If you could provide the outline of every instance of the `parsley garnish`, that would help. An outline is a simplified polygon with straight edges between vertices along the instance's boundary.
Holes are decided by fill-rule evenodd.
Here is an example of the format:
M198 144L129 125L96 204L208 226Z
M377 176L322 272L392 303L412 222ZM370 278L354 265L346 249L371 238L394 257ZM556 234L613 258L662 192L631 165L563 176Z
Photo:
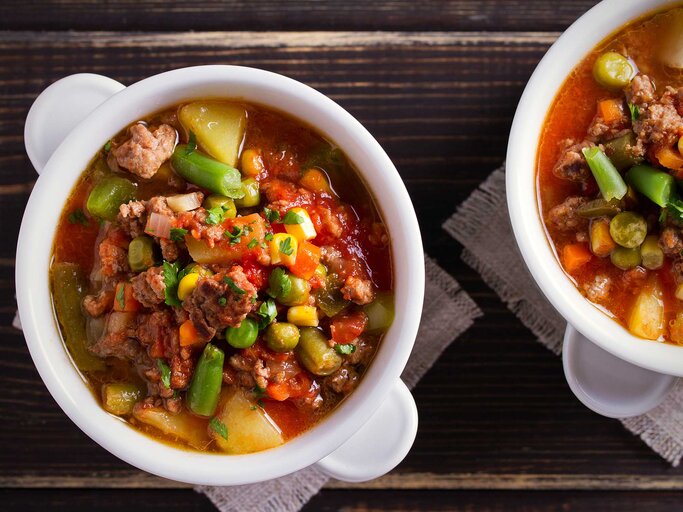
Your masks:
M217 206L207 210L207 214L206 223L210 225L214 225L222 223L224 219L225 209L221 206Z
M170 306L177 306L181 305L181 301L177 298L177 290L179 281L178 276L179 266L179 262L170 263L167 261L163 261L163 275L165 287L165 303Z
M240 226L234 226L231 232L227 230L224 232L224 236L230 240L230 245L234 245L240 243L242 234L244 233L243 230Z
M261 398L261 397L265 396L266 391L265 389L260 387L257 385L256 384L252 390L252 391L257 398Z
M122 311L125 309L125 286L124 284L120 284L117 291L116 296L116 301L118 302L119 306Z
M282 223L286 225L291 225L300 224L304 222L304 217L292 210L289 210L282 219Z
M80 224L84 226L88 226L89 222L83 211L81 209L77 209L72 212L68 215L68 221L72 224Z
M107 153L111 150L112 145L112 141L110 140L108 140L103 147L104 152Z
M273 233L266 233L263 240L270 241L273 239Z
M248 249L252 249L256 247L258 244L258 240L255 238L254 238L247 244Z
M223 276L223 280L228 286L231 291L235 293L241 295L245 295L246 291L239 287L234 281L234 280L227 276Z
M224 439L227 440L228 438L228 433L227 426L220 420L216 417L213 417L209 422L210 428Z
M196 137L193 131L190 131L189 134L188 144L186 145L185 154L188 155L192 153L196 150L197 146Z
M266 219L269 223L273 223L278 221L280 218L280 214L277 210L273 210L268 208L264 208L263 212Z
M292 283L284 270L280 267L276 267L272 272L269 278L269 282L270 286L267 292L271 297L281 297L287 295L291 291Z
M270 325L277 315L277 309L275 303L272 299L266 299L259 307L256 314L260 317L258 322L260 330L264 329L269 325Z
M183 241L188 232L189 231L183 228L171 228L170 233L170 239L173 241Z
M640 114L638 106L631 103L628 103L628 107L630 111L632 123L638 120L640 116Z
M170 388L171 370L167 363L162 359L157 359L157 367L161 373L161 380L163 384L167 389Z
M679 199L673 199L668 202L666 207L666 211L674 220L679 222L683 222L683 201Z
M337 353L337 354L344 355L349 355L355 352L356 348L357 347L353 344L349 343L350 344L336 344L334 348Z
M287 236L284 240L279 243L279 252L288 256L292 255L294 250L292 246L291 245L291 237Z
M225 297L220 297L218 300L218 304L222 306L225 306L227 303L227 298Z

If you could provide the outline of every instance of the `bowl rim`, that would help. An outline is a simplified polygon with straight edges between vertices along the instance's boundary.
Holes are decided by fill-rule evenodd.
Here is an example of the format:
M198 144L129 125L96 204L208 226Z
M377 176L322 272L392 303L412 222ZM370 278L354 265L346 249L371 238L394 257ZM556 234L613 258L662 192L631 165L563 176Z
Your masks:
M597 46L608 37L631 22L681 4L681 0L604 0L583 15L564 32L551 47L536 68L525 88L514 117L509 140L506 163L506 187L508 208L515 238L524 260L535 281L545 296L565 319L586 337L614 355L639 366L671 375L683 376L683 350L678 346L646 340L634 336L602 310L588 301L578 290L561 266L543 225L536 185L536 163L541 131L550 108L570 72Z
M74 128L52 155L38 179L27 204L18 238L16 275L17 301L27 344L33 360L49 391L67 415L92 439L119 458L150 473L175 480L199 485L234 485L258 482L282 476L313 464L331 453L360 429L387 396L407 363L418 329L424 293L424 263L419 226L409 195L394 165L374 137L350 114L334 101L312 88L288 77L259 69L237 66L214 65L180 68L155 75L127 87L104 102ZM144 116L181 101L211 96L240 99L272 107L309 125L340 147L354 164L373 197L390 233L396 308L395 319L357 390L318 424L306 432L276 448L252 454L231 456L183 450L155 440L139 432L103 410L72 363L63 345L52 313L48 277L52 243L59 215L46 216L44 211L54 209L61 213L66 198L89 161L102 144L126 125ZM205 94L227 90L230 94Z

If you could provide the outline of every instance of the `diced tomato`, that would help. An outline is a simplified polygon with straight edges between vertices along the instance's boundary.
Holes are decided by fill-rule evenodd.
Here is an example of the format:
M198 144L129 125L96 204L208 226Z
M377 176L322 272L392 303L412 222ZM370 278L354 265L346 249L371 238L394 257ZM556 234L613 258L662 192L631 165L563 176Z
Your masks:
M287 400L290 396L289 391L289 387L286 383L282 382L283 383L269 383L266 388L266 394L274 400L278 401L282 401Z
M312 278L318 265L319 265L321 257L321 249L318 247L306 241L299 243L295 264L289 267L291 272L295 275L304 279L308 280Z
M242 268L247 278L256 288L260 290L264 288L267 282L268 274L266 267L252 260L242 261Z
M133 294L133 286L129 283L119 282L116 286L115 292L114 311L125 312L136 312L140 310L142 306L135 298Z
M340 344L346 344L356 339L364 330L368 321L367 315L361 311L351 313L336 317L332 321L330 327L333 341Z

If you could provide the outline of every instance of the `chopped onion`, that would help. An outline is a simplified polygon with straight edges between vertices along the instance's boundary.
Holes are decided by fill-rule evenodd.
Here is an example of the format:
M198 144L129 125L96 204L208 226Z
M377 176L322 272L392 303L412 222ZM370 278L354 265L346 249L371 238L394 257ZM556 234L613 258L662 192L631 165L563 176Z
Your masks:
M108 334L122 332L134 325L135 317L135 313L131 312L112 312L109 316L107 320L105 331Z
M201 193L196 192L183 194L167 197L167 203L172 210L177 213L194 210L200 206L202 201Z
M170 238L171 224L170 217L154 212L149 215L145 229L145 233L152 236L166 239Z

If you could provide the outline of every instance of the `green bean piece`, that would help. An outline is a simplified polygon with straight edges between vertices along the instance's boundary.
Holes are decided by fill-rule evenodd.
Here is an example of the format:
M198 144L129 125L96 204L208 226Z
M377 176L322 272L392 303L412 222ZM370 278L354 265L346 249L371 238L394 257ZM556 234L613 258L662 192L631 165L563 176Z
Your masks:
M326 277L324 286L317 289L315 295L317 305L324 314L329 317L335 316L347 308L350 303L344 299L340 290L340 286L335 275L331 274Z
M648 235L644 241L640 248L642 263L644 267L650 270L655 270L661 268L664 262L664 254L658 243L658 237L655 235Z
M140 235L135 238L129 243L128 252L128 262L132 271L137 272L142 272L155 265L154 248L154 243L151 237L144 235Z
M368 318L368 322L365 331L370 333L375 332L386 331L390 326L393 321L394 315L394 299L393 294L385 292L378 293L374 301L364 306L363 310Z
M309 282L299 277L287 274L287 277L291 284L284 293L275 298L281 303L286 306L295 306L304 304L308 299L311 287Z
M630 131L628 133L604 143L606 154L617 170L623 171L642 162L642 158L634 156L627 148L635 146L636 142L636 137L634 132Z
M239 327L229 327L226 331L226 340L230 346L240 349L251 347L256 341L258 334L258 323L254 320L250 318L245 318L241 323Z
M315 375L320 376L326 376L331 374L338 370L342 363L342 359L328 343L327 337L321 330L313 327L306 327L301 329L299 343L295 351L296 356L306 369Z
M641 254L639 248L628 248L617 246L610 254L610 259L613 265L614 265L622 270L628 270L636 267L641 264Z
M208 210L219 206L223 208L224 214L224 219L231 219L236 217L237 213L234 200L228 197L215 194L212 194L205 199L203 203L203 207Z
M642 244L647 234L647 222L641 215L633 212L621 212L610 221L610 234L613 240L619 245L626 248L637 248Z
M94 186L89 195L86 203L86 207L91 214L99 218L112 221L117 217L120 205L126 203L135 198L137 186L132 182L122 177L114 175L108 175L103 178Z
M141 386L137 384L128 382L115 382L102 385L102 400L103 408L110 413L119 416L123 416L131 414L135 403L143 397L143 390Z
M55 310L65 344L77 367L82 371L91 372L99 371L105 368L104 362L90 353L87 346L86 320L81 310L82 301L86 293L86 280L79 266L72 263L54 263L50 271L51 275L52 294Z
M197 150L189 151L187 145L178 145L174 151L171 160L172 165L175 171L188 181L213 193L235 199L241 197L244 193L241 187L240 174L238 170L228 165L201 154Z
M243 197L235 200L235 206L238 208L246 208L258 206L260 202L260 190L258 181L252 178L248 178L242 181L242 189L244 193Z
M631 168L626 175L627 179L632 186L639 192L661 207L666 207L675 193L675 180L669 173L661 171L646 165L638 165Z
M606 52L596 59L593 68L593 76L597 83L606 88L612 90L619 90L628 86L633 76L634 72L633 67L626 57L616 52Z
M208 417L214 414L218 403L222 384L224 357L224 351L211 344L207 344L199 359L189 387L186 396L188 406L191 411L200 416Z
M608 201L599 197L598 199L592 200L580 206L577 211L580 216L586 218L597 218L605 216L612 217L621 211L621 203L617 200Z
M583 153L586 160L592 173L595 178L602 195L605 200L619 199L623 198L627 191L627 186L620 174L602 150L599 147L583 148Z
M322 281L323 281L327 278L328 272L326 267L322 264L318 264L314 272L315 276Z
M266 330L265 337L267 346L272 350L276 352L288 352L295 349L294 348L298 345L300 337L300 332L298 327L290 323L284 322L271 323Z

